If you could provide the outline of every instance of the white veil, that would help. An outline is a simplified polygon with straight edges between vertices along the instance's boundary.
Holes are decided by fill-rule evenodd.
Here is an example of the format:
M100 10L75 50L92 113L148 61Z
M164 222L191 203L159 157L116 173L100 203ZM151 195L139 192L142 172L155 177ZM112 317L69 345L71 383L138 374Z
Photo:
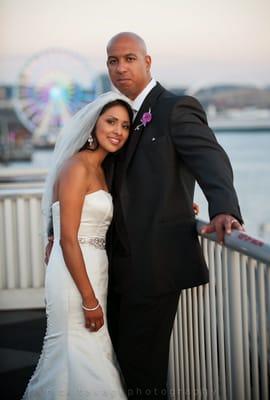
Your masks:
M128 98L121 94L112 91L103 94L87 105L74 115L60 131L54 150L52 164L46 179L44 193L42 199L42 213L45 218L45 236L48 232L48 229L50 225L52 200L53 196L53 187L62 166L65 161L78 151L86 142L95 125L99 115L102 109L106 104L119 99L123 100L130 104L131 102Z

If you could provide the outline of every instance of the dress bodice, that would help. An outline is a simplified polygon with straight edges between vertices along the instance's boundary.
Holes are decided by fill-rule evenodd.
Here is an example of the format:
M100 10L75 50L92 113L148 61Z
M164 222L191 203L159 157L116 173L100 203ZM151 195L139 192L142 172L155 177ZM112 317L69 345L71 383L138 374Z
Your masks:
M105 239L106 233L110 224L112 219L113 209L112 199L111 194L101 189L91 193L86 194L82 208L81 219L78 233L78 237L83 238L100 238ZM60 212L59 201L53 203L52 208L53 220L54 238L60 240Z

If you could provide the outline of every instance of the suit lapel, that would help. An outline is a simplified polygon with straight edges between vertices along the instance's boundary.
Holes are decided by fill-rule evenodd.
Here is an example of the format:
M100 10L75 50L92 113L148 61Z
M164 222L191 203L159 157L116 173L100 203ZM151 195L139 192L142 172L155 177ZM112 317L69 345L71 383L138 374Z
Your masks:
M143 114L149 112L149 109L152 113L155 103L160 95L165 89L158 83L151 91L147 96L137 114L133 124L133 128L130 134L131 136L127 148L125 155L124 167L125 171L126 171L131 161L134 154L143 132L145 127L141 121Z

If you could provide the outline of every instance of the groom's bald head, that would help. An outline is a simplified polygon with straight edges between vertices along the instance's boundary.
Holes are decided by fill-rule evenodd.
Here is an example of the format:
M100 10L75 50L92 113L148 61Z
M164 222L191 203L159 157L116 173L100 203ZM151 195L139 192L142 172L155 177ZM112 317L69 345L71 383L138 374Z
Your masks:
M107 54L111 46L113 46L115 43L116 42L120 40L130 40L136 42L138 46L145 55L147 54L147 50L145 42L140 36L135 33L131 32L121 32L117 34L110 39L107 45Z
M143 39L137 34L130 32L121 32L111 38L107 46L107 66L112 83L124 94L132 100L136 98L147 85L151 79L150 66L151 68L151 58L147 53L146 45Z

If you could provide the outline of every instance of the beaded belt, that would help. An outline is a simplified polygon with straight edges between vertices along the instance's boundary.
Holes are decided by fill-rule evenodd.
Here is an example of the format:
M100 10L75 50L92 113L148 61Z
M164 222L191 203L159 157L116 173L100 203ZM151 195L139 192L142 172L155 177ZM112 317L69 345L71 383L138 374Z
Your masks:
M84 244L88 244L93 246L104 251L106 242L104 238L94 237L93 238L87 237L78 237L78 239L79 243Z

